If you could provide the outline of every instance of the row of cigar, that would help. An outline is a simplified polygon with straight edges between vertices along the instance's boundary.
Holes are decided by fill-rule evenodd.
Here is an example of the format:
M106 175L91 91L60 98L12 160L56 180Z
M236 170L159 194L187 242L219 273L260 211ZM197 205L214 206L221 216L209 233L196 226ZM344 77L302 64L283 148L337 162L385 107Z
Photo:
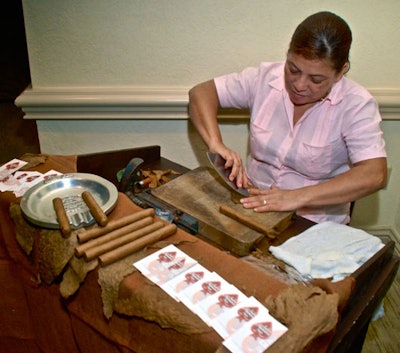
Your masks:
M177 228L174 224L166 224L161 221L154 221L155 211L153 208L146 209L113 221L110 221L89 191L82 192L82 198L87 205L98 226L76 234L80 244L75 249L75 255L78 257L84 257L87 262L98 258L100 265L105 266L123 258L149 245L165 238L175 233ZM72 229L61 198L54 198L53 203L62 236L66 238L70 236Z
M175 233L177 229L176 225L154 220L155 209L149 208L107 223L105 226L98 226L78 233L77 237L80 243L75 249L75 255L78 257L84 257L87 262L97 258L101 266L105 266L115 262L146 247Z

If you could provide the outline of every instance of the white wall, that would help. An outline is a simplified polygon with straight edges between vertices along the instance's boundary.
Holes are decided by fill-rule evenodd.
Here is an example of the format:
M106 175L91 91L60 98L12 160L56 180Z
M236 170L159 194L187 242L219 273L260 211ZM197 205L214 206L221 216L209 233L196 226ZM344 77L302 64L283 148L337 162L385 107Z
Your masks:
M186 87L202 80L264 61L284 59L291 35L298 23L311 13L321 10L335 11L346 19L352 28L354 40L351 56L352 66L349 76L370 88L399 88L400 76L398 61L400 54L400 2L396 0L279 0L128 0L72 0L62 1L40 0L23 0L33 87L117 86Z
M154 144L161 144L163 155L193 169L204 162L204 147L186 117L187 90L197 82L267 60L283 60L292 33L297 24L311 13L321 10L331 10L344 17L352 27L354 42L351 53L351 70L348 76L363 84L377 96L383 110L385 120L383 126L387 142L392 175L388 188L357 204L353 221L360 227L399 227L399 184L397 179L400 169L397 157L399 153L400 113L400 70L398 62L400 55L400 0L255 0L93 0L41 1L23 0L25 22L32 81L32 88L20 96L16 102L24 109L27 118L37 118L41 148L44 153L66 154L94 152ZM247 122L240 120L221 122L225 142L245 156L247 152Z

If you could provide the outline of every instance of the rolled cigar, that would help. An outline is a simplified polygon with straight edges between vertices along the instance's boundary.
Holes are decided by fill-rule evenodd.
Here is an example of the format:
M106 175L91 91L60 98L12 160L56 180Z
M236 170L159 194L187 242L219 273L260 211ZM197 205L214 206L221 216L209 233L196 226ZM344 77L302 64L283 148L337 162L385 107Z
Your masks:
M54 209L56 214L57 220L59 224L61 233L64 238L65 238L69 237L72 231L70 223L66 212L61 198L57 197L52 200Z
M97 257L102 254L115 249L126 244L155 231L163 227L164 223L160 221L157 221L145 227L133 232L127 234L119 238L110 241L105 243L98 246L92 247L83 252L86 260L89 261Z
M105 253L99 256L99 262L101 266L106 266L127 256L134 253L143 248L147 246L165 238L175 233L178 227L174 224L169 224L164 227L157 230L132 242L126 244L120 247Z
M94 198L92 194L88 191L84 191L81 196L82 196L82 198L85 202L94 218L99 225L104 227L108 222L108 218Z
M140 229L149 225L153 222L153 218L149 216L132 223L125 226L117 229L101 236L90 240L80 245L75 248L75 255L78 257L82 256L87 249L98 246L120 237L124 235Z
M152 207L147 209L143 210L129 215L113 221L110 221L106 226L102 227L95 227L86 231L82 232L77 235L79 242L83 243L91 239L93 239L110 232L114 230L122 227L128 224L139 220L144 218L148 216L155 216L155 211Z
M245 215L234 209L226 205L221 205L219 211L221 213L247 226L252 229L264 234L267 234L265 225L253 219L249 220L249 218L245 216Z

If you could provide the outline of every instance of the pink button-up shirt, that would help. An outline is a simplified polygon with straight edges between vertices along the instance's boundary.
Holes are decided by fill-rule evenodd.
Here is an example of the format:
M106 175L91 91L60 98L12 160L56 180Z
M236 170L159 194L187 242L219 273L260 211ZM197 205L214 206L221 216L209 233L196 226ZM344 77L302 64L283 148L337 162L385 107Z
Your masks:
M251 113L250 134L251 152L247 161L247 173L252 184L260 188L269 188L273 184L282 189L293 189L324 182L348 170L352 164L363 160L386 156L385 144L380 126L381 118L376 101L363 87L344 77L334 85L326 98L306 111L299 121L293 126L294 107L286 91L284 83L284 62L263 63L257 68L248 68L241 72L214 78L221 107L249 108ZM349 223L349 203L316 208L297 209L297 213L316 222L333 221L340 223Z

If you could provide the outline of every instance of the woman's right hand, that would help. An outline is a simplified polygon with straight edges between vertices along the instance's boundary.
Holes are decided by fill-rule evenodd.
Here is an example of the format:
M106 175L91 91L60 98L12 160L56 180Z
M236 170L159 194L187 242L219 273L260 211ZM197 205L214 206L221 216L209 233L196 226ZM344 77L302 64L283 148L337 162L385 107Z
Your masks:
M246 172L240 154L228 148L225 145L221 144L217 146L210 146L210 152L219 154L226 161L225 165L225 169L231 169L231 172L229 176L229 180L235 183L238 188L248 188L248 180Z

